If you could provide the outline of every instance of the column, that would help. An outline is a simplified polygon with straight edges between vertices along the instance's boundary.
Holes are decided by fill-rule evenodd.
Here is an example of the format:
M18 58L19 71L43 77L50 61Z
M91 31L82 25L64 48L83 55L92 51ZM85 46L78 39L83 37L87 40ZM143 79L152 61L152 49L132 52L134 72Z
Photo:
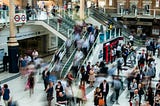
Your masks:
M142 9L142 0L139 0L138 4L138 8Z
M15 13L15 7L14 0L9 0L9 8L10 6L9 11L9 15L10 25L9 29L10 31L10 35L8 39L8 48L9 62L9 72L11 73L15 73L19 72L18 63L18 57L19 59L18 52L18 47L19 45L16 38L15 31L14 17Z
M129 9L130 5L129 7L130 1L131 0L126 0L126 7L124 8Z
M82 21L85 17L84 10L85 6L84 8L85 4L85 0L80 0L80 18Z
M58 0L59 10L60 15L62 11L63 1L63 0Z
M106 9L107 8L109 8L109 0L105 0Z

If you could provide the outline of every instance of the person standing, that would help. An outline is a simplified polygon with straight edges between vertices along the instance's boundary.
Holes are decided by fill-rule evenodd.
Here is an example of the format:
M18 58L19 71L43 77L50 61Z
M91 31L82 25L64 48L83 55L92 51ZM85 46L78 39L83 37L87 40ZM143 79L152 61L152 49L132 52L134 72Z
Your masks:
M132 33L129 37L129 38L131 45L132 47L134 43L134 38Z
M58 83L55 88L56 92L56 96L58 99L59 93L59 92L63 92L64 90L62 85L60 81L58 81Z
M9 89L7 84L4 84L2 93L5 106L9 106L8 105L10 98L10 89Z
M106 106L107 106L106 102L107 104L106 99L106 98L108 94L109 90L109 85L107 81L105 79L100 85L100 87L99 87L102 93L102 98L104 99L105 105Z
M99 87L97 87L94 92L94 106L98 106L99 104L99 99L102 98L102 91L101 93Z
M90 85L90 87L94 87L93 84L95 80L95 73L93 67L94 69L94 65L93 65L89 72L89 79L88 79L90 83L89 87Z
M3 57L3 71L7 71L7 67L8 59L7 53L5 53Z
M132 106L139 106L139 100L138 89L135 89L134 92L134 96L132 100Z
M34 49L32 53L32 57L34 61L38 56L38 51L37 51Z

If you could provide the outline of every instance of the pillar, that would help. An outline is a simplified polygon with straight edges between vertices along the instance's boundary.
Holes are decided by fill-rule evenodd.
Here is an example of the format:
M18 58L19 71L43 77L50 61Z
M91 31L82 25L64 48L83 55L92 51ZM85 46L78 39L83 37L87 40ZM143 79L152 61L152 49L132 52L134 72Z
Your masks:
M80 0L80 18L82 21L85 17L85 12L84 14L85 9L84 11L85 7L84 8L85 4L85 0Z
M107 8L109 8L109 0L105 0L106 9Z
M14 0L9 0L9 8L10 6L9 11L9 13L10 27L9 26L10 35L8 39L8 43L7 41L8 47L9 62L9 72L11 73L15 73L19 72L18 63L18 57L19 59L18 51L18 47L19 45L16 38L15 33L15 26L14 21L15 7Z
M63 1L63 0L58 0L59 10L60 15L62 11Z
M130 0L126 0L126 7L124 8L129 9L130 7Z
M139 0L138 4L138 8L142 9L143 8L142 5L142 0Z

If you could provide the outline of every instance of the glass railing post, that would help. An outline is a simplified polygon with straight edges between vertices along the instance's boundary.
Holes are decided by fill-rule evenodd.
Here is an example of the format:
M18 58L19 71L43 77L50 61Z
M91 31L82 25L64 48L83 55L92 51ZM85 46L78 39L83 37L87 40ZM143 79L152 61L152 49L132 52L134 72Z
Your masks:
M119 28L118 36L120 37L121 35L121 29Z
M137 16L137 9L135 9L135 16Z
M114 37L116 37L116 26L114 32Z
M57 23L57 31L59 31L60 23Z
M156 16L156 9L154 9L154 19Z
M123 14L123 9L121 7L120 13L121 11L121 17Z

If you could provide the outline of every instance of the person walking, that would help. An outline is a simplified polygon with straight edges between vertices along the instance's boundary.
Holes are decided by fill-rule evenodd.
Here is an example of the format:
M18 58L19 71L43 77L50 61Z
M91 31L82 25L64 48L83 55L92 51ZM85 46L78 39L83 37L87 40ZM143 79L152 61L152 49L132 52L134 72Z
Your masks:
M45 87L44 91L45 91L49 83L49 78L50 72L48 71L48 67L46 67L44 71L42 73L42 77L44 84L44 89Z
M54 83L50 81L46 89L47 96L48 106L51 106L51 102L54 97L53 96L53 87Z
M113 87L116 98L115 98L116 100L116 104L120 104L118 103L119 93L122 85L118 77L116 76L115 75L113 82L112 83L112 87ZM112 99L114 98L110 98ZM114 100L110 100L112 101Z
M34 92L35 80L34 76L34 72L31 72L28 78L29 86L29 94L31 98L31 94L35 93Z
M108 94L109 90L109 85L107 81L105 79L100 85L99 87L102 93L102 98L104 99L105 105L106 106L107 106L106 102L107 104L106 99L106 98Z
M8 105L10 98L10 89L9 89L7 84L4 84L2 93L5 106L9 106Z

